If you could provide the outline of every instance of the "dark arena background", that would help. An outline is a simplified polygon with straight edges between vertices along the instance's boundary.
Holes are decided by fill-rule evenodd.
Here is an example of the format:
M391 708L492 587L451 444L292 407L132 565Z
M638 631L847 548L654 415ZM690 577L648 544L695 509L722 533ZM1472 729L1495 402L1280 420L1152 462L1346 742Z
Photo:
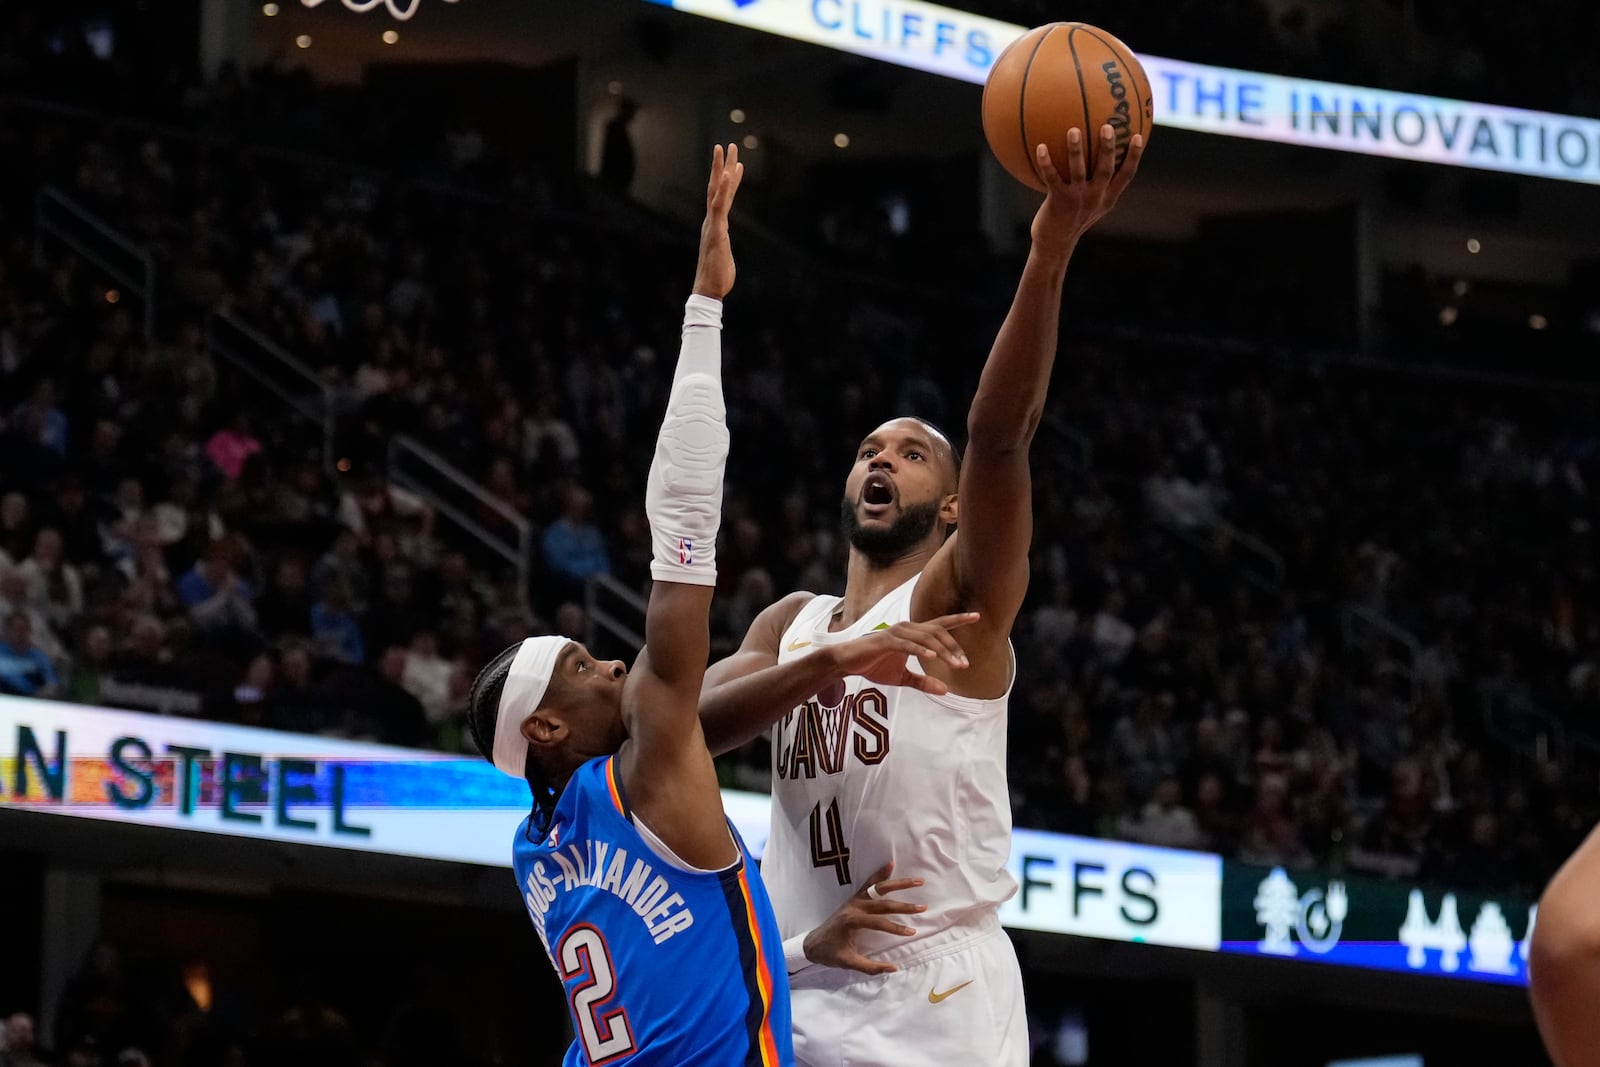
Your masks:
M1008 731L1016 895L1000 912L1023 962L1034 1064L1056 1067L1493 1067L1547 1063L1527 1001L1528 939L1544 884L1595 823L1600 792L1600 578L1600 6L1577 0L1489 7L1432 0L954 0L951 8L910 0L13 0L0 6L0 799L0 1000L7 1067L553 1066L571 1038L565 1003L506 865L528 795L474 752L464 715L477 667L528 633L581 634L598 653L631 657L641 640L651 548L641 500L692 270L709 145L738 141L748 170L731 228L740 281L728 308L726 380L731 439L712 654L731 652L758 611L788 589L840 590L839 481L863 432L901 410L958 428L1019 271L1036 197L1002 171L983 142L978 96L990 62L1025 27L1064 18L1105 26L1144 57L1157 129L1137 182L1073 259L1049 407L1033 447L1035 533ZM730 815L757 849L766 837L770 750L760 742L717 763Z

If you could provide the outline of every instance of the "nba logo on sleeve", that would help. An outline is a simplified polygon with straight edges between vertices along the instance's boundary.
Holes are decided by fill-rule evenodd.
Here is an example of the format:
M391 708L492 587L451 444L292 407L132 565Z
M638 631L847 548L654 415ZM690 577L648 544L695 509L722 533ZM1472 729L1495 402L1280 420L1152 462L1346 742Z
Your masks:
M692 539L686 538L680 538L679 545L679 558L680 564L685 566L692 565L694 561L693 556L693 543Z

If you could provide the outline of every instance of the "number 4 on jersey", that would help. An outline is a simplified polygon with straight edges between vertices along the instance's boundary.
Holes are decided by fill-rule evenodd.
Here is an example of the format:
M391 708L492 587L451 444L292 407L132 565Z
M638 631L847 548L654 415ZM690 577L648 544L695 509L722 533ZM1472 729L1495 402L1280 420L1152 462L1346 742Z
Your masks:
M833 867L840 886L852 885L849 863L851 852L844 842L841 820L836 796L831 800L824 816L820 803L815 805L810 815L810 834L812 862L815 868ZM824 830L826 834L826 848L824 844Z

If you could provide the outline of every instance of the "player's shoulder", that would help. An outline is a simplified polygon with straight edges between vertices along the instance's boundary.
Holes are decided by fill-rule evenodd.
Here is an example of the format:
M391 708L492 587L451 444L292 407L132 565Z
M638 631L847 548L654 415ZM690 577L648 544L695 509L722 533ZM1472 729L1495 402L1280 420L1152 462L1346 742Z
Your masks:
M775 649L780 638L794 623L804 609L817 598L817 594L807 591L794 591L770 605L758 614L751 627L751 634L762 633Z
M790 593L767 608L766 612L772 612L774 617L786 625L792 622L807 605L811 603L817 598L818 594L803 590L799 590Z

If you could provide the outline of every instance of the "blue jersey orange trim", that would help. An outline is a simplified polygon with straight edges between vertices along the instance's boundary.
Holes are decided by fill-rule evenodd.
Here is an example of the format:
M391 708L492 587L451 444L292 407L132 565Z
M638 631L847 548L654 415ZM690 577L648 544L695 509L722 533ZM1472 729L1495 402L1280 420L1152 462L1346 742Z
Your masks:
M630 822L632 821L631 810L627 802L626 793L623 787L621 777L617 772L616 764L617 758L613 756L607 759L606 766L606 777L610 795L617 811Z
M749 1045L744 1067L777 1067L780 1063L777 1040L771 1022L773 980L765 957L763 940L749 883L748 861L744 861L723 876L723 888L736 938L740 948L741 969L749 1001L746 1017Z

